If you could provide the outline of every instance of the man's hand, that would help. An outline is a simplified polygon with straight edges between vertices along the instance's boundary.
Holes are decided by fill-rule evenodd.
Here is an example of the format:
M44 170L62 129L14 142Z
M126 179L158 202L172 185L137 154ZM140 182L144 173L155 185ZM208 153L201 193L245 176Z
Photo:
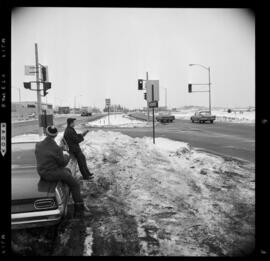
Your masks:
M63 151L64 156L65 156L69 157L70 155L67 151Z
M68 163L70 159L70 155L67 151L63 151L63 155L66 162Z
M87 130L83 132L82 135L84 136L90 131L88 130Z

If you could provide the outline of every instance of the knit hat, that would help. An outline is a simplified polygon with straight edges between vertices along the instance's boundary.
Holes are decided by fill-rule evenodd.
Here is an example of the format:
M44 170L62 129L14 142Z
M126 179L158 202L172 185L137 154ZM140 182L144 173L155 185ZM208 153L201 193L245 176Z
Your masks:
M46 129L46 133L48 136L55 137L57 136L58 132L57 128L53 125L52 126L48 126Z
M76 118L69 118L68 117L67 122L68 127L72 122L76 120Z

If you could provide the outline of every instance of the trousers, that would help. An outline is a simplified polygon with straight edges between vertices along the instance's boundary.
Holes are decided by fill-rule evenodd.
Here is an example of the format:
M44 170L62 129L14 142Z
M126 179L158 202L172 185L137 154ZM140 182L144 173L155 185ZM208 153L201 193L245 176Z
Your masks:
M83 178L87 178L92 175L89 170L87 166L85 155L80 151L80 152L73 153L73 154L75 157L78 163L79 169L83 177Z
M41 178L42 178L47 181L61 181L66 184L67 184L71 191L72 196L74 203L82 203L83 201L80 190L80 186L78 182L76 180L71 174L71 171L67 168L59 168L59 169L44 173L40 173Z

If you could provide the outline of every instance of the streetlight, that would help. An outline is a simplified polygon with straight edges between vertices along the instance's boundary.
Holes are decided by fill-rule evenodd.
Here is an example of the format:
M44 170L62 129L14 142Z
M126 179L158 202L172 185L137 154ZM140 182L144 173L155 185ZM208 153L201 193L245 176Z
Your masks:
M199 66L207 70L208 70L208 75L209 81L208 86L209 84L209 109L211 115L211 88L210 73L210 67L211 66L207 67L201 64L189 64L189 66Z

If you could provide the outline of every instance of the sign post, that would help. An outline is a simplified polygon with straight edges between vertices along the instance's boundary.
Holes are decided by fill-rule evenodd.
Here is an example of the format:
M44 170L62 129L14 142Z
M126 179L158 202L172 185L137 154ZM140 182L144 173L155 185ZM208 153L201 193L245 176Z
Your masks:
M108 109L108 125L110 125L110 110L111 100L109 99L105 99L105 102Z
M152 114L153 118L153 144L155 144L155 122L154 111L154 107L152 108L152 112L153 116ZM152 83L152 101L154 101L154 86Z
M146 81L147 100L150 109L151 107L152 109L152 113L153 131L153 144L155 144L155 108L159 107L158 106L159 94L159 81L157 80L148 80L150 81Z

